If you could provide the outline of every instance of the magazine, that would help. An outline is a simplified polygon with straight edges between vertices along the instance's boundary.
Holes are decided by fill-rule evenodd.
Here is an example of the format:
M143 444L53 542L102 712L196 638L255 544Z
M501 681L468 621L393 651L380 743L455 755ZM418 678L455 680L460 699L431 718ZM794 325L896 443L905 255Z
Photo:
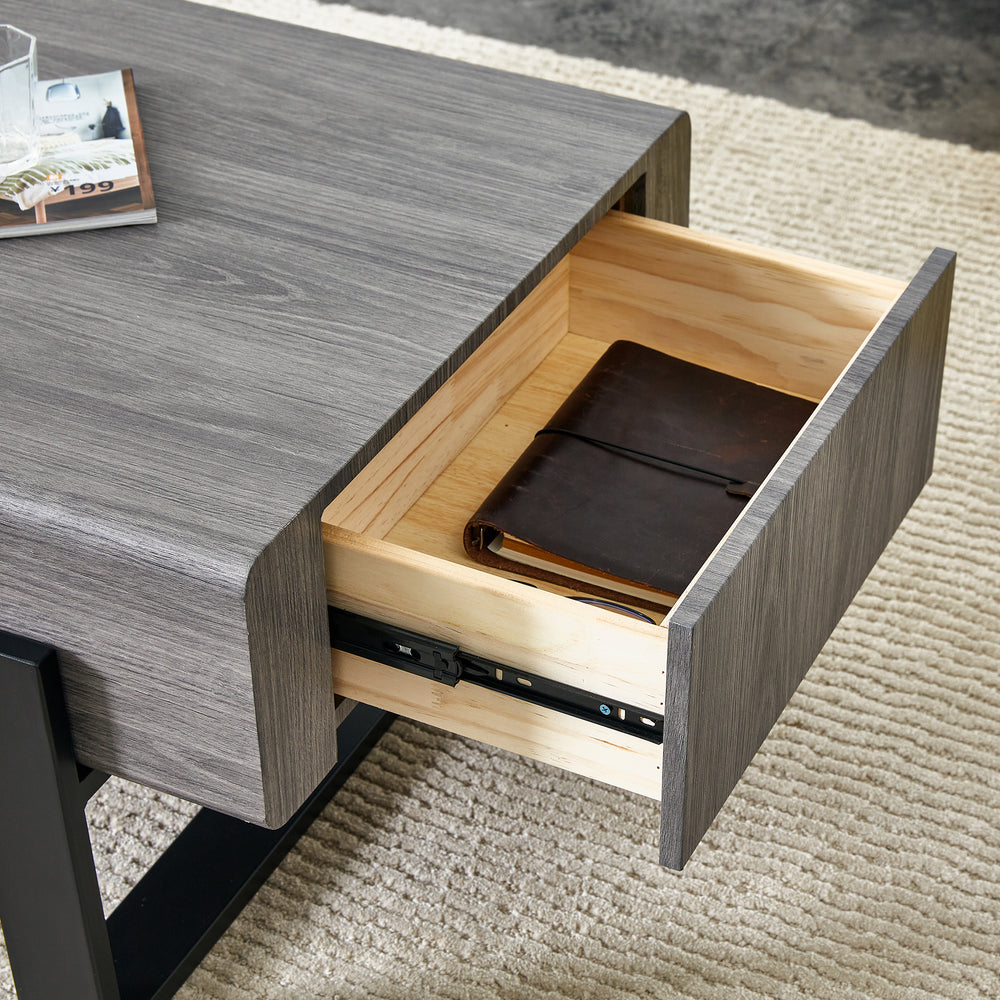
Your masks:
M127 69L100 74L43 81L37 85L36 113L39 129L39 158L31 168L0 178L0 238L156 222L157 217L131 70Z

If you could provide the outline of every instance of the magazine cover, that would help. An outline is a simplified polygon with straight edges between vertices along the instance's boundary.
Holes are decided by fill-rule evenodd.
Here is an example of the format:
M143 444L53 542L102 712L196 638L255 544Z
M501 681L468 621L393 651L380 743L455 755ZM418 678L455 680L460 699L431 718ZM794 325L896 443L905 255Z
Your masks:
M36 99L40 154L37 162L26 170L0 178L0 238L5 237L155 222L156 212L136 103L131 69L107 73L39 82Z

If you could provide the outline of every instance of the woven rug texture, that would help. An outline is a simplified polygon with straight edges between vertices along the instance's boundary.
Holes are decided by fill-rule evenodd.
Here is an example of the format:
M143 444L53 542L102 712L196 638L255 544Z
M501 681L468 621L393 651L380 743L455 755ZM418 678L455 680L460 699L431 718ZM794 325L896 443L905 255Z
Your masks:
M1000 997L1000 521L997 500L1000 477L1000 156L678 80L308 0L212 0L223 6L685 109L693 119L692 227L909 280L935 245L959 252L934 475L686 868L679 874L656 866L657 805L649 800L408 722L398 721L179 992L181 1000L339 1000L634 998L975 1000ZM87 807L107 910L111 910L195 810L189 804L113 779ZM14 997L8 966L2 959L0 996Z

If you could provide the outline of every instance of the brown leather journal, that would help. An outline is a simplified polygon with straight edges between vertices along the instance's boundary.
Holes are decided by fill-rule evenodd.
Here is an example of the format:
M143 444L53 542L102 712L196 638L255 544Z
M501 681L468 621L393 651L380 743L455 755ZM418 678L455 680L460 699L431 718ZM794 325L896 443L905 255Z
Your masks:
M613 343L523 453L465 526L464 548L475 560L604 598L660 610L685 589L815 408L813 403L669 356L630 341Z

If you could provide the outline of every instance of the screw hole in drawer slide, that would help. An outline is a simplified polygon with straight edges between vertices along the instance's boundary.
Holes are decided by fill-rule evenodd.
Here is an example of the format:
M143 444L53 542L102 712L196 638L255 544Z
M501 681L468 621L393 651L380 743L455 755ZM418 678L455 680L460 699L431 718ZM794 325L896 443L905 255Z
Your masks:
M333 607L329 607L331 647L451 686L465 681L623 733L659 744L663 742L663 717L580 689L462 651L458 646Z

